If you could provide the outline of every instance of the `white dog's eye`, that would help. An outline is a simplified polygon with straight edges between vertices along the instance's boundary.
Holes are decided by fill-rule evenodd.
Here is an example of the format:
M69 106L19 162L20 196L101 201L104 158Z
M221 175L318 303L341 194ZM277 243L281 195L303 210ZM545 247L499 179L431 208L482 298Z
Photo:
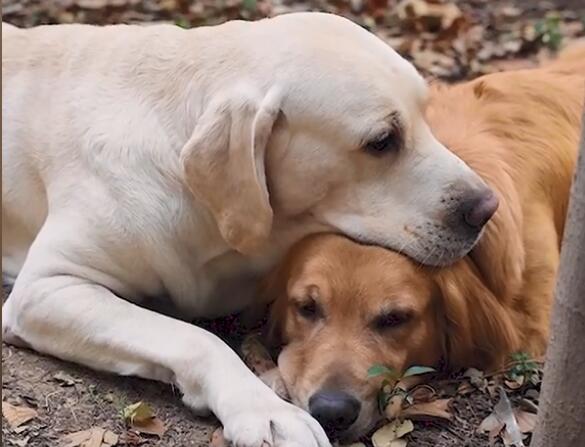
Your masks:
M387 153L399 151L403 143L402 134L398 125L395 125L393 128L385 130L383 133L367 143L364 148L368 153L377 156L383 155Z

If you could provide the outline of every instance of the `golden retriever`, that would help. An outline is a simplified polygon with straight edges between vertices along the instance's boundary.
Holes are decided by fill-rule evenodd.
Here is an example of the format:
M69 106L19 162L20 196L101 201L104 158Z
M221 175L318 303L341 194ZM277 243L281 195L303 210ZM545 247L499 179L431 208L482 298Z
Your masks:
M491 368L501 364L510 353L521 349L540 356L545 350L548 334L548 322L571 183L577 151L585 87L585 47L578 48L551 65L542 68L489 75L457 86L434 86L427 108L427 116L438 139L465 161L499 194L500 206L477 247L467 257L448 268L434 269L417 264L402 254L377 247L361 245L337 235L314 235L298 243L265 283L266 299L275 299L270 312L271 337L283 346L277 363L293 401L313 414L334 438L351 439L367 431L377 419L376 395L380 380L368 380L367 369L377 363L402 371L414 365ZM407 227L413 233L420 229Z

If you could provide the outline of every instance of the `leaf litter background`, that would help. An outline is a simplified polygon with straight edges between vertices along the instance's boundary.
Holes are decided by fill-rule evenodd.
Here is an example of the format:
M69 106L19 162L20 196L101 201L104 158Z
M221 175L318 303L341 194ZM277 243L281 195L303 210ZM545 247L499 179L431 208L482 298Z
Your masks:
M554 56L555 51L574 40L585 36L585 0L310 0L302 1L280 0L54 0L2 0L3 21L24 27L56 23L91 23L96 24L164 22L186 27L218 24L231 19L254 20L292 11L326 11L344 15L378 35L411 61L427 78L450 82L472 78L495 71L528 67ZM21 447L71 446L104 447L115 445L174 446L207 446L217 423L213 418L206 419L196 418L180 404L180 394L170 386L135 378L123 378L97 372L2 344L2 396L3 406L2 445ZM540 370L535 371L524 363L503 375L486 377L480 372L472 371L435 382L430 392L435 397L450 399L451 422L436 420L416 421L412 432L401 438L411 447L481 447L510 445L513 441L493 412L500 398L499 387L503 386L510 398L520 428L527 433L523 442L528 445L537 402L541 376ZM153 434L146 433L132 423L125 413L136 408L155 414Z

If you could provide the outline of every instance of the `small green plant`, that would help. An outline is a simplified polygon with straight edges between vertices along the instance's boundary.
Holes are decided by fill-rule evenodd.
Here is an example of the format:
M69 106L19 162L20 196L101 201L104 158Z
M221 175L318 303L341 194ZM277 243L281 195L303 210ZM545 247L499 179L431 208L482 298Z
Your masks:
M242 3L242 7L246 10L252 12L256 10L257 8L257 1L255 0L243 0Z
M538 363L526 352L518 352L511 355L511 363L509 368L506 373L506 376L511 380L521 385L529 383L536 385L540 382L539 367Z
M435 372L434 368L422 366L414 366L410 367L401 374L393 368L377 364L372 366L368 370L368 378L383 377L380 390L378 394L378 405L381 412L383 413L391 398L399 394L406 395L407 391L400 387L394 386L403 379L413 376Z
M180 18L176 20L175 21L175 25L185 29L189 29L191 26L189 21L185 18Z
M534 28L539 40L551 50L556 51L560 48L563 37L561 30L561 21L559 16L553 15L555 16L550 16L536 23Z

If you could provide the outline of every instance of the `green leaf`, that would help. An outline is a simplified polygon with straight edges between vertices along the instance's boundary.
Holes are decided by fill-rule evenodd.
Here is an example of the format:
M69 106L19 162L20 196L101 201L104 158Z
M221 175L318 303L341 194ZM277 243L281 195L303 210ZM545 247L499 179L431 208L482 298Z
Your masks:
M242 3L243 8L249 11L255 11L257 6L257 4L256 0L243 0Z
M425 374L437 371L435 369L431 367L419 366L412 366L405 371L402 377L406 378L412 376Z
M510 356L513 361L516 362L524 362L530 359L530 357L528 353L521 351L519 351L514 353Z
M367 372L369 378L377 377L383 375L392 377L392 376L396 374L395 370L379 364L377 364L370 367Z
M187 19L183 18L180 18L175 21L175 25L185 29L189 29L191 27L190 23Z
M137 402L137 403L126 406L123 410L123 417L126 422L130 424L138 423L142 423L154 417L154 414L150 406L142 401Z

